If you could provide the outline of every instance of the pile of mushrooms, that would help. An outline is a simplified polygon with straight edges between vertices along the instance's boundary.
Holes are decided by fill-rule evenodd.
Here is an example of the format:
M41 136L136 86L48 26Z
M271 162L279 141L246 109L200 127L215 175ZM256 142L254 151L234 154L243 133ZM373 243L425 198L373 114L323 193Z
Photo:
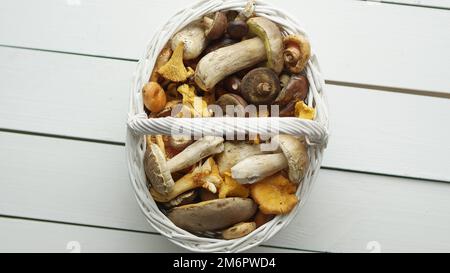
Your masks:
M315 109L305 103L310 89L304 72L311 55L310 42L301 34L284 36L277 24L263 17L256 16L254 12L254 1L250 1L246 8L240 12L232 11L218 11L193 22L174 35L159 55L149 82L143 88L144 106L149 118L163 118L168 116L201 118L214 116L208 106L217 105L225 111L229 105L245 108L250 105L259 106L279 105L281 117L315 118ZM228 240L246 236L278 215L290 213L299 200L295 194L308 168L309 159L304 138L285 135L278 135L269 140L279 148L272 152L263 151L260 138L237 141L228 141L221 137L206 136L198 140L183 136L147 136L147 147L144 159L144 165L151 195L159 207L176 226L199 236L211 236ZM271 111L259 115L273 116Z

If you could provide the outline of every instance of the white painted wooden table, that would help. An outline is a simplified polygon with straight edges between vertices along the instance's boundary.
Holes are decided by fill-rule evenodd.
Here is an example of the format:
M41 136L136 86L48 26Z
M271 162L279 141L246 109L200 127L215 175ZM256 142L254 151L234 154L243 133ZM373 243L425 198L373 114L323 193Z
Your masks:
M68 252L73 250L119 252L162 252L183 251L156 233L145 221L134 199L127 173L124 142L129 89L136 62L154 29L188 1L180 0L151 0L0 0L0 251L45 251ZM275 2L298 17L308 31L317 50L326 76L332 126L332 136L318 180L309 202L288 228L254 251L259 252L368 252L379 247L385 252L450 252L450 87L450 0L394 0L381 3L351 0L337 0L293 1L283 0Z

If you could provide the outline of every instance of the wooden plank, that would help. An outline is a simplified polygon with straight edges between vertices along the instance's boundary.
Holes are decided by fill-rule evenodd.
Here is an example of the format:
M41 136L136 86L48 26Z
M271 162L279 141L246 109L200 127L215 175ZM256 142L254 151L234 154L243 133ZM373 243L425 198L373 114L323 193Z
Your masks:
M321 170L319 177L308 203L292 223L278 235L265 244L273 246L320 251L344 251L367 252L366 246L369 242L378 241L384 251L450 251L450 239L447 235L450 228L450 219L447 214L450 207L450 184L337 171ZM128 179L123 147L16 134L1 133L0 140L0 214L89 225L101 226L140 231L152 231L144 219L135 202Z
M125 138L125 126L131 77L136 64L131 62L17 49L0 48L0 59L6 60L0 64L0 122L0 128L91 139L123 143ZM331 124L331 135L329 148L326 152L324 166L328 167L449 181L450 177L448 154L450 154L450 129L442 124L450 124L450 100L446 99L375 91L364 89L327 85L327 92L329 101Z
M445 10L420 8L396 5L376 5L362 1L334 0L321 0L315 1L299 0L293 6L292 1L276 1L276 5L295 15L309 32L320 59L326 78L330 81L430 91L448 96L450 86L447 80L450 76L450 54L447 49L450 48L450 14ZM0 44L55 50L116 57L138 59L141 55L147 42L157 28L178 9L187 5L184 0L173 0L169 6L162 0L148 1L140 0L126 1L68 1L46 0L41 1L13 0L5 0L0 11Z
M187 251L180 247L173 244L160 235L144 233L88 227L73 225L44 222L28 220L14 219L0 217L0 228L2 231L0 234L0 252L11 252L15 253L26 252L77 253L105 253L117 252L124 253L163 253L174 252L181 253ZM257 247L250 252L262 253L269 252L282 253L307 252L267 247Z

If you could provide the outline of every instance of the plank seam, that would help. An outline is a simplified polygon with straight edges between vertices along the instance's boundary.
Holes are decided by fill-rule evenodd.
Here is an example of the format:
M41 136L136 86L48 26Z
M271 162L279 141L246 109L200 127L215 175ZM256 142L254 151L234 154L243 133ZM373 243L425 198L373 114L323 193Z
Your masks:
M68 140L86 142L101 144L111 145L125 147L125 142L119 142L107 141L95 139L76 137L67 136L63 135L51 134L28 131L0 128L0 133L9 133L42 137ZM354 173L373 175L388 177L405 179L409 179L421 181L443 183L450 183L450 180L441 180L425 178L421 177L405 176L390 174L375 172L363 171L351 169L347 169L334 167L330 167L323 165L321 169Z
M420 89L412 89L397 87L383 86L349 82L330 80L325 80L325 83L329 85L364 89L380 91L384 91L404 94L417 95L429 97L444 98L450 99L450 93L432 91ZM139 61L136 59L124 58L91 54L80 53L64 51L52 50L37 48L26 47L9 45L5 44L0 44L0 47L16 49L36 51L50 53L65 54L85 57L105 59L123 61L129 62L133 62L137 63Z
M357 1L369 2L385 4L392 5L404 6L415 7L432 9L445 10L450 10L450 8L446 7L435 6L429 5L425 5L409 3L404 3L388 1L378 0L359 0Z
M117 228L97 225L93 225L76 223L63 221L49 220L34 218L9 215L4 214L0 214L0 220L3 218L8 219L21 220L38 222L43 223L48 223L65 225L94 228L117 231L129 232L154 235L163 237L160 233L148 231L135 230L131 229ZM259 247L278 249L286 250L301 251L317 253L323 253L322 251L302 249L289 247L266 245L263 244Z

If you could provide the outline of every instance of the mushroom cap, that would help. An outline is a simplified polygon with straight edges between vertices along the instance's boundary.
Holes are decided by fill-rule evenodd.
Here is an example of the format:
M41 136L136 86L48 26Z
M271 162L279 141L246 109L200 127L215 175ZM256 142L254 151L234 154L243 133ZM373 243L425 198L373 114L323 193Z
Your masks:
M285 37L283 41L285 49L283 53L283 58L285 63L285 67L291 72L297 74L304 70L311 56L311 46L308 40L302 35L296 34L292 34Z
M300 183L303 178L305 174L309 164L309 160L307 148L305 141L296 137L289 135L278 135L272 138L272 142L276 145L278 145L280 150L282 151L288 162L289 170L289 179L294 183Z
M239 40L243 38L248 34L249 30L249 28L246 22L241 20L237 20L230 22L228 25L227 32L232 39Z
M207 43L204 29L200 21L195 21L187 26L176 34L173 37L171 41L171 47L174 52L180 43L184 43L184 49L183 60L191 60L195 59L200 56L203 51L207 45Z
M255 214L257 207L253 200L248 198L226 198L224 199L218 199L185 206L177 207L168 213L168 218L177 226L191 232L197 232L212 231L227 228L235 224L248 220Z
M255 17L249 19L247 23L249 27L250 33L254 34L264 41L265 46L268 60L267 66L272 69L279 75L283 69L284 65L283 53L284 47L282 34L279 28L275 23L270 20L263 17Z
M248 102L255 105L270 105L276 99L279 94L281 90L280 82L278 77L272 69L266 68L256 68L248 73L243 79L241 83L241 93L244 99Z
M211 40L215 40L221 38L225 32L227 27L228 21L227 16L222 12L216 12L214 16L214 19L207 17L204 18L204 23L206 27L205 30L205 34L207 38Z
M235 94L224 94L217 100L216 104L221 107L224 115L228 114L227 113L227 106L234 106L235 108L233 112L235 114L239 113L240 114L244 115L245 113L245 109L248 105L246 101L241 97ZM236 107L240 107L239 109Z
M303 101L307 96L309 89L309 82L305 76L299 76L294 75L290 79L286 86L282 90L277 98L274 103L279 105L284 106L292 102Z
M175 183L167 166L165 155L162 152L158 145L151 143L148 147L144 156L144 169L147 177L155 191L163 195L169 193L173 188Z

